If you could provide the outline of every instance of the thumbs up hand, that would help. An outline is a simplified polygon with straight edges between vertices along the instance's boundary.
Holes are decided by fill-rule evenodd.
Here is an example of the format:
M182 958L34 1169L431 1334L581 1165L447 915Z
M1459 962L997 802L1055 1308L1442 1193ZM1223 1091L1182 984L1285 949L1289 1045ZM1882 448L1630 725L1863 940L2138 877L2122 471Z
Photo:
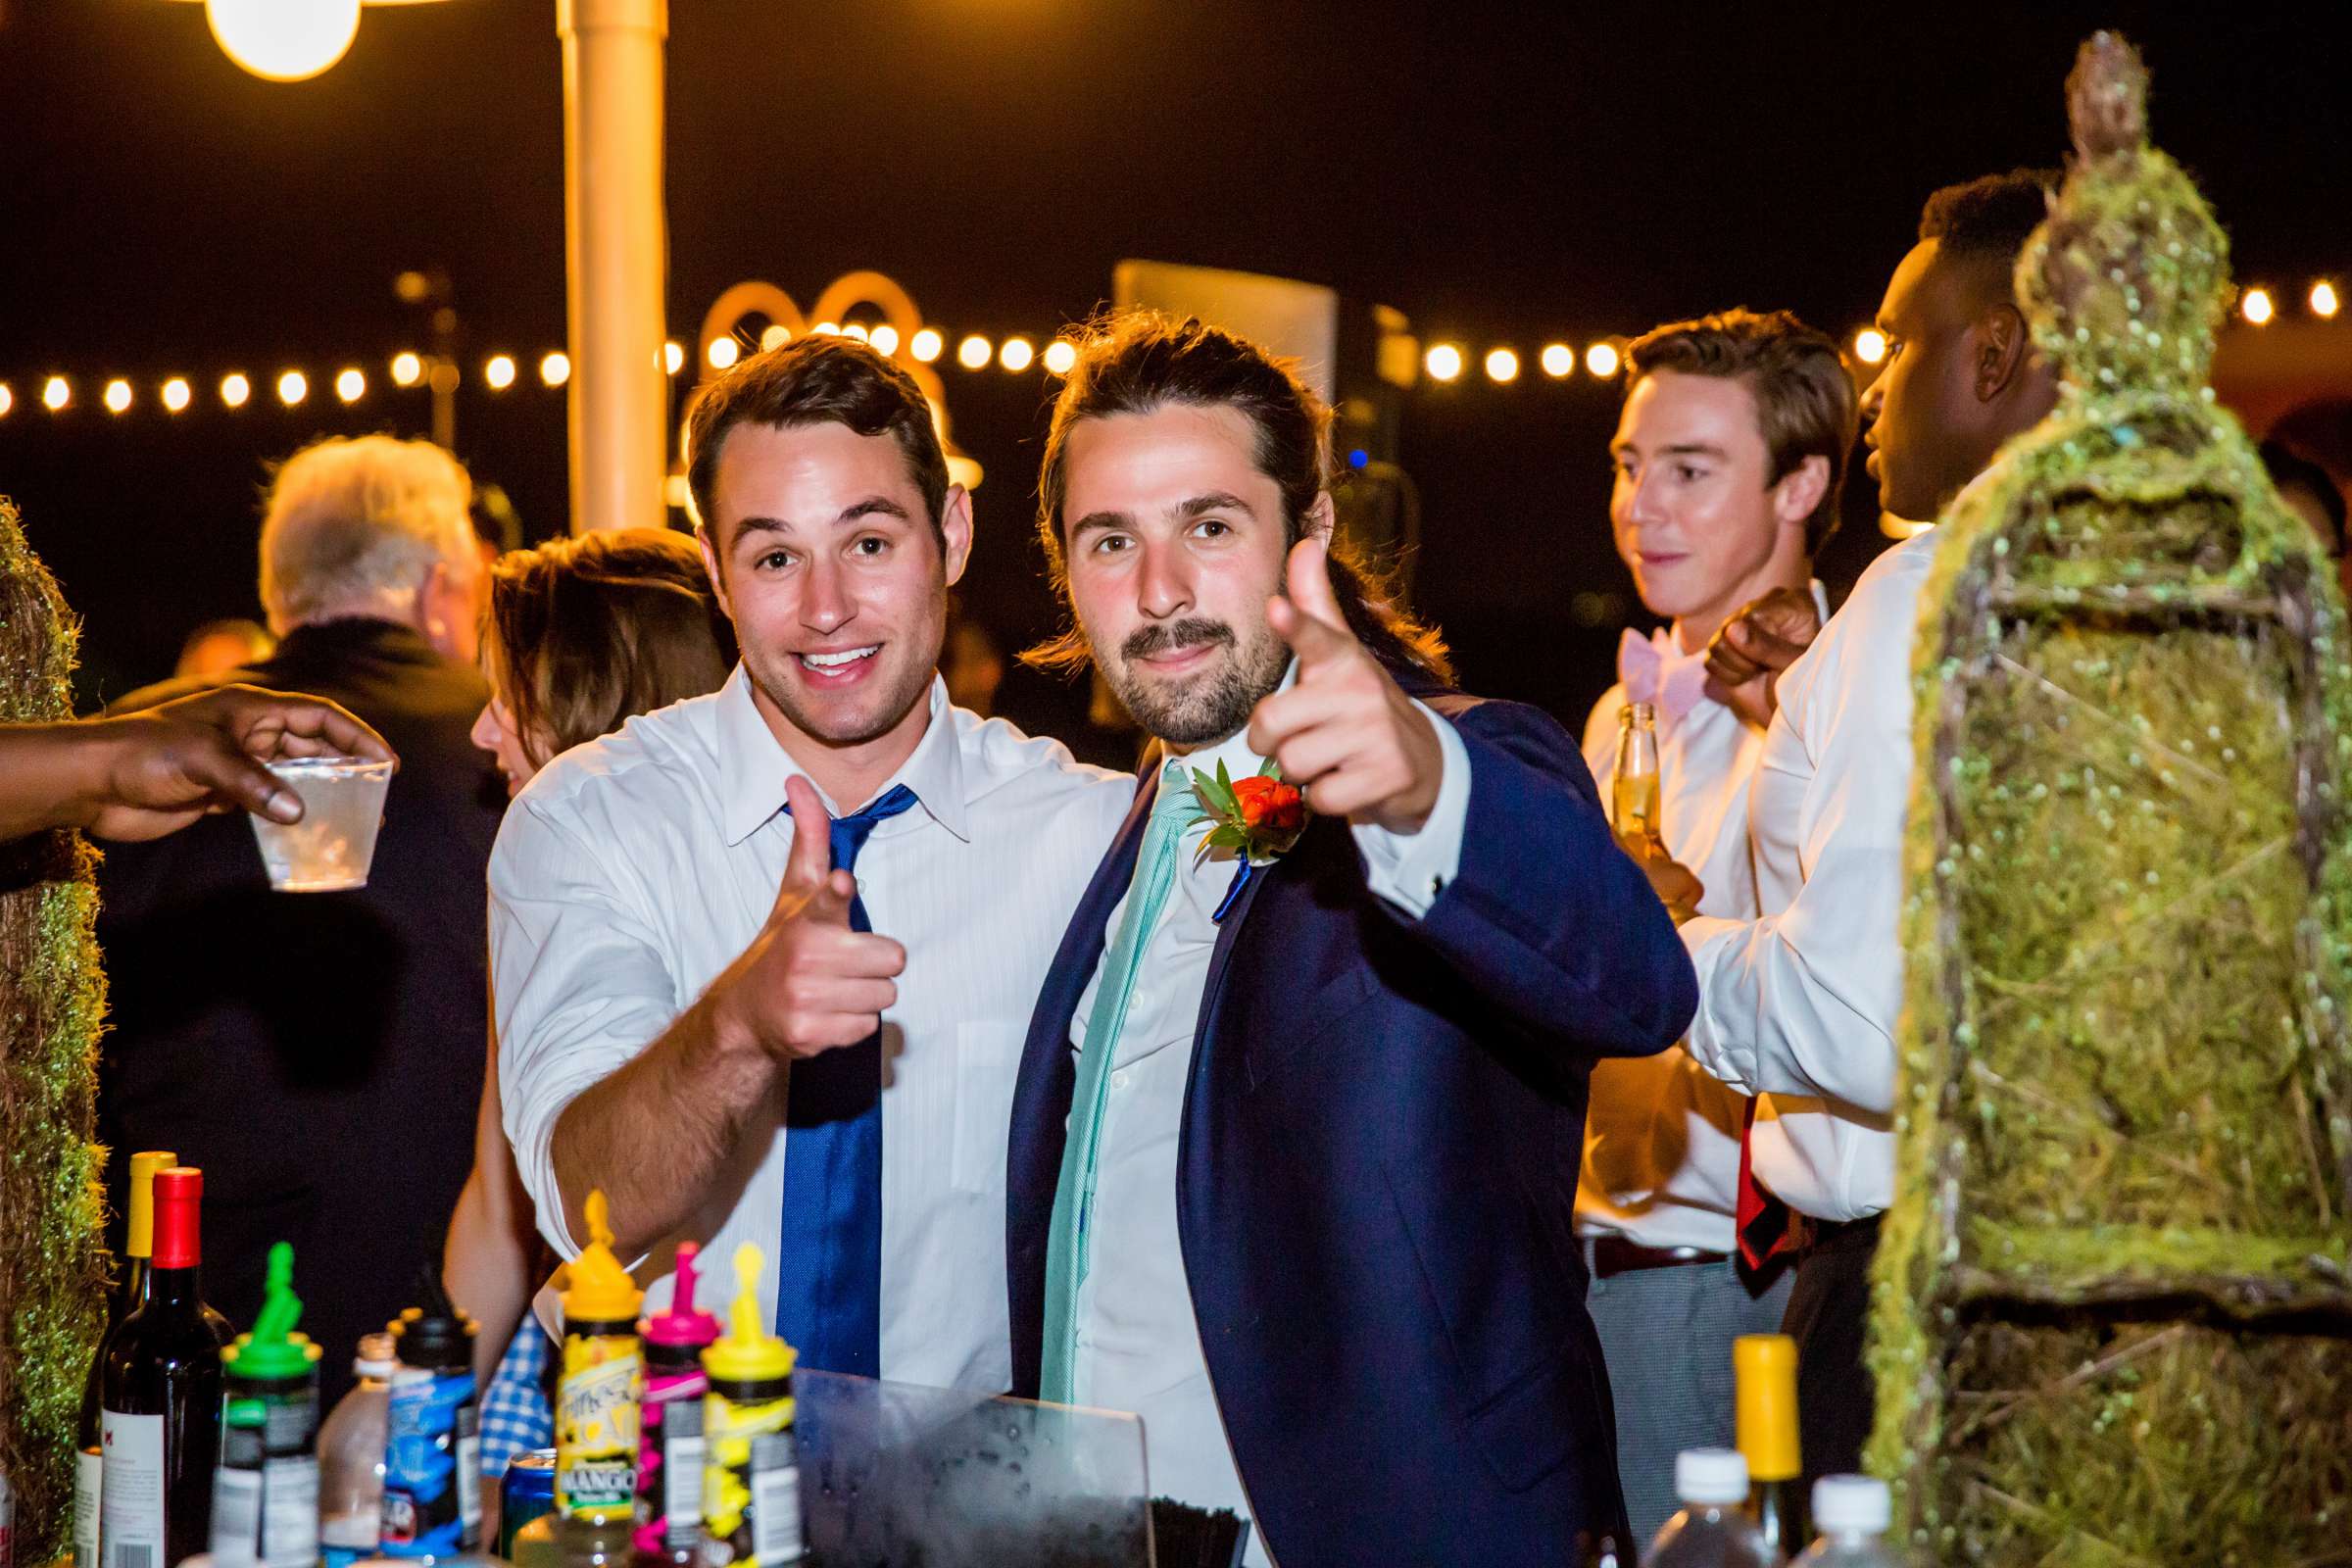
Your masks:
M1436 802L1443 774L1443 753L1432 724L1348 627L1330 578L1326 544L1311 535L1292 548L1286 569L1288 593L1268 600L1267 622L1293 649L1298 664L1295 684L1262 700L1253 710L1248 734L1253 750L1279 764L1284 780L1301 788L1312 810L1406 835L1420 830Z
M905 970L905 949L889 937L851 929L850 908L857 895L856 878L832 865L828 815L814 787L798 775L787 782L787 795L796 826L791 856L768 918L750 946L713 983L709 995L723 1039L748 1039L773 1057L804 1057L860 1042L880 1028L880 1014L897 1003L896 976Z

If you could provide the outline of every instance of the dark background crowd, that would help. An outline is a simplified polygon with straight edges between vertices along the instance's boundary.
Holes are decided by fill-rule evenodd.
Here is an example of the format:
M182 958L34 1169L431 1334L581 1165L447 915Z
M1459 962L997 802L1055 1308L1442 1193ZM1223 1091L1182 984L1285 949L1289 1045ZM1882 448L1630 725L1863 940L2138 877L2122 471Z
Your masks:
M2066 129L2046 91L2088 26L2121 25L2141 41L2163 83L2159 129L2231 222L2239 276L2273 283L2285 326L2312 276L2345 279L2352 105L2338 84L2352 21L2315 8L2255 9L2224 19L2139 5L1902 11L1836 4L1784 15L1378 3L1341 8L956 0L807 5L710 0L673 8L667 73L671 334L685 341L722 288L761 276L808 303L836 274L876 266L903 281L952 345L940 366L956 441L986 466L965 608L1006 655L1055 628L1030 517L1051 377L952 364L961 333L1049 335L1096 307L1122 256L1238 268L1333 284L1353 313L1378 301L1404 311L1422 341L1464 344L1466 373L1406 395L1396 455L1419 486L1426 525L1414 601L1446 629L1473 689L1535 701L1575 722L1606 681L1619 626L1644 618L1607 541L1605 450L1621 383L1543 376L1533 355L1734 304L1790 309L1842 338L1867 321L1924 190L1992 169L2056 161ZM0 186L39 226L0 243L0 369L16 405L0 422L0 473L86 626L78 698L89 709L163 676L201 621L254 613L251 550L266 467L319 434L426 433L427 395L391 386L390 356L429 345L422 316L391 287L403 269L444 269L460 314L458 455L513 503L485 528L537 541L565 527L564 403L534 371L564 333L560 52L546 6L509 3L378 9L336 70L295 89L252 79L212 46L197 6L13 2L0 9ZM1085 731L1086 691L1012 670L1004 710L1102 757L1124 749ZM1881 546L1871 486L1857 482L1824 579L1848 580ZM1477 362L1496 342L1519 349L1520 378L1495 386ZM120 418L98 405L105 376L131 377L140 400ZM36 398L47 373L71 373L76 401L52 417ZM282 367L308 370L310 397L289 411L270 390ZM327 385L342 365L366 369L368 392L345 408ZM236 368L255 383L244 409L221 409L214 386ZM500 350L518 361L514 386L490 391L479 368ZM187 374L195 406L167 416L154 387Z

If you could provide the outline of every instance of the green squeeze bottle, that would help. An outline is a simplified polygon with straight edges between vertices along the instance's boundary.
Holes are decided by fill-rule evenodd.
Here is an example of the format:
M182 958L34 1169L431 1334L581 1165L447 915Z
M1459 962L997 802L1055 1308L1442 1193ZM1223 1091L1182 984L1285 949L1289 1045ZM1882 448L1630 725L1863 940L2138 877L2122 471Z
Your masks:
M222 1352L224 1390L220 1459L215 1475L211 1547L215 1568L314 1568L319 1559L318 1423L319 1347L294 1329L303 1307L291 1289L292 1248L280 1241L270 1251L264 1302L254 1328Z

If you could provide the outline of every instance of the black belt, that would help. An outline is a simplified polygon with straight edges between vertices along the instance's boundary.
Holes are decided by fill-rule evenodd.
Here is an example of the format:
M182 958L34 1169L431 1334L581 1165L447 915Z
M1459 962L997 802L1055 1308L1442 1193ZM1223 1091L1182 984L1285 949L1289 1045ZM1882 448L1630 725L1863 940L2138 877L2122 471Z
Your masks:
M1629 1272L1686 1265L1721 1264L1729 1261L1729 1254L1689 1248L1658 1249L1642 1246L1617 1235L1602 1235L1592 1238L1592 1275L1595 1279L1606 1279Z
M1792 1212L1790 1218L1794 1250L1800 1256L1817 1251L1842 1250L1875 1246L1883 1215L1874 1214L1848 1221L1824 1220Z

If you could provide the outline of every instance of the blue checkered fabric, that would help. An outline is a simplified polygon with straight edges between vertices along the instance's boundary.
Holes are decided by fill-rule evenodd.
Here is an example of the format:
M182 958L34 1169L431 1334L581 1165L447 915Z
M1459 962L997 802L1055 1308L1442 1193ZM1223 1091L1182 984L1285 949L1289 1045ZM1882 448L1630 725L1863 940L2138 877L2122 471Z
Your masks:
M535 1317L526 1312L496 1369L479 1404L479 1450L481 1473L486 1487L495 1488L503 1481L507 1465L517 1454L554 1446L553 1410L543 1382L552 1345Z

